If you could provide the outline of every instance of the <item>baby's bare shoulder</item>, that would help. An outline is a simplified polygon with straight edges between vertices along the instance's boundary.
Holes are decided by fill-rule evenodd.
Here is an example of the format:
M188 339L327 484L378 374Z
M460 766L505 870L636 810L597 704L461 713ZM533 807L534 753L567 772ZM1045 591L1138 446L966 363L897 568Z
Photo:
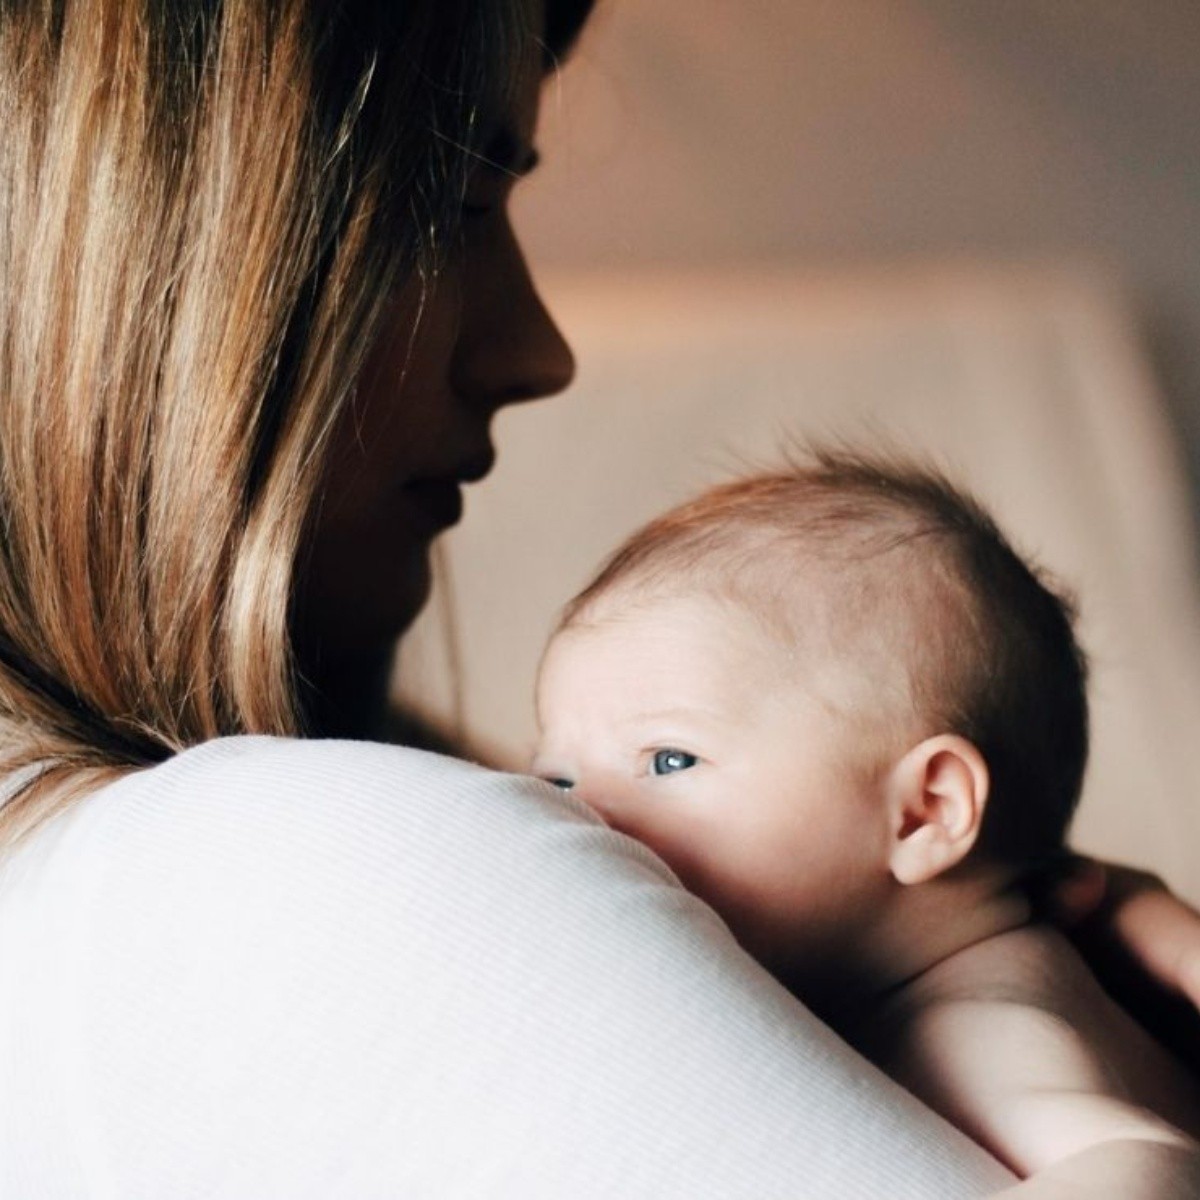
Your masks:
M1088 1038L1096 1026L1096 1015L1110 1003L1070 944L1053 930L1030 926L996 935L960 951L931 968L892 995L880 1011L876 1055L892 1069L905 1074L928 1061L968 1056L982 1073L1010 1073L1015 1059L1025 1063L1054 1064L1055 1073L1073 1075L1078 1086L1092 1088L1107 1086L1104 1051Z
M922 1006L959 1001L986 1002L1014 1005L1053 1014L1072 1021L1083 1012L1107 1006L1108 1001L1078 952L1060 932L1047 926L1028 925L996 935L961 950L924 973L908 989L907 1002Z
M938 964L891 997L880 1013L875 1052L878 1062L921 1094L944 1101L934 1107L955 1107L946 1094L986 1089L990 1093L1066 1096L1077 1109L1081 1097L1105 1098L1131 1108L1147 1109L1194 1134L1200 1127L1200 1110L1193 1082L1153 1039L1107 996L1071 944L1057 930L1030 925L984 940Z
M1052 929L1030 925L995 935L956 952L892 992L873 1013L864 1030L863 1049L874 1058L888 1058L920 1028L928 1028L935 1013L939 1021L952 1010L955 1025L975 1023L1037 1024L1049 1032L1065 1023L1066 1030L1077 1025L1081 1016L1109 1003L1080 957L1067 940Z

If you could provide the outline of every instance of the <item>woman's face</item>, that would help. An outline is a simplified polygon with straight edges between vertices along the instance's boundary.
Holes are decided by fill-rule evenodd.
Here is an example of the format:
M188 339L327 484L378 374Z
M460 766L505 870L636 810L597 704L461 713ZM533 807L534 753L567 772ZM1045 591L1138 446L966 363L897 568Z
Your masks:
M502 406L553 394L569 384L575 366L569 349L536 292L509 219L508 202L512 187L534 164L533 142L541 80L541 62L533 47L509 111L498 115L467 193L459 247L423 296L416 280L393 300L383 333L369 355L355 399L333 440L320 510L315 517L297 595L297 628L303 647L327 665L384 651L413 619L427 597L430 584L429 548L433 539L461 515L461 485L481 478L493 465L490 420Z

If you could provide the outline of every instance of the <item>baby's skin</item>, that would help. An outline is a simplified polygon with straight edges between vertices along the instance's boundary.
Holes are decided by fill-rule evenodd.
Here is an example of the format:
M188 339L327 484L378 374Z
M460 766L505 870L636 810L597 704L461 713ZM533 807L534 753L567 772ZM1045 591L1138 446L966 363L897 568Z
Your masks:
M1200 1136L1200 1112L1194 1080L1138 1025L1106 996L1066 938L1048 926L1026 925L965 946L862 1010L853 1027L841 1030L860 1050L1027 1180L1016 1195L1199 1196L1194 1137Z
M1016 1197L1119 1197L1123 1200L1194 1200L1200 1193L1200 1102L1193 1079L1104 994L1066 939L1030 922L1028 906L1004 871L976 864L970 855L987 797L987 765L972 744L955 735L924 732L880 764L875 730L852 703L836 662L797 664L762 620L706 595L658 595L589 611L555 634L544 656L537 687L539 738L533 773L573 791L613 827L645 843L722 916L746 949L879 1065L1013 1169L1024 1181L1006 1193Z

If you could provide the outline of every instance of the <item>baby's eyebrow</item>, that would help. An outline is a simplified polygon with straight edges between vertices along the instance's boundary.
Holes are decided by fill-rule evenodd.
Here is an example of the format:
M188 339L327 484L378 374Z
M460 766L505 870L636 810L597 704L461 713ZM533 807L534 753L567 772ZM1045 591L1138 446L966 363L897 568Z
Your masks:
M674 706L669 708L641 710L630 714L624 721L629 725L635 724L692 720L700 719L706 721L719 722L727 719L727 714L722 714L715 710L697 706L693 707Z

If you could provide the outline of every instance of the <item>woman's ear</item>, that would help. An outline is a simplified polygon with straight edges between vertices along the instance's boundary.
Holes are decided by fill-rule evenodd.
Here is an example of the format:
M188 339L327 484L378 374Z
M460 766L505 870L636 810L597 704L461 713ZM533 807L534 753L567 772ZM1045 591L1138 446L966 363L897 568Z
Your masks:
M926 739L905 754L893 768L887 782L887 801L890 826L889 867L894 879L903 884L926 883L961 862L977 840L989 789L989 774L983 756L970 741L957 735L943 734Z

